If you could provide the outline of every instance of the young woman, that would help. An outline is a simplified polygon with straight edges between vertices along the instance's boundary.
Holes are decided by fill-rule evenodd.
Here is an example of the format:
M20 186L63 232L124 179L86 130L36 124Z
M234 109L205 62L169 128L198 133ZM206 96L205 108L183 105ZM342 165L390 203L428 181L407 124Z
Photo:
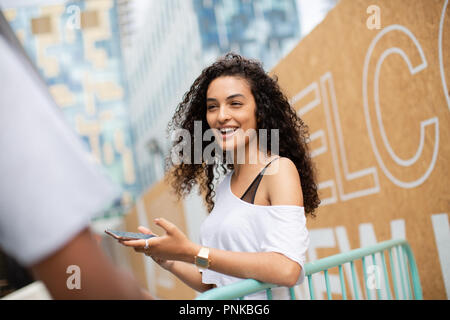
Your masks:
M214 130L215 143L220 147L219 152L211 152L215 160L205 159L196 164L193 152L186 161L172 165L170 175L174 189L179 196L187 195L197 183L210 213L201 226L200 244L192 243L175 225L164 219L156 219L155 223L166 231L165 235L147 240L126 241L122 243L150 256L165 269L171 272L192 288L201 292L248 278L290 287L303 281L305 255L309 242L305 215L312 215L319 204L315 174L307 146L308 130L279 88L277 81L266 74L259 62L247 59L235 54L228 54L203 70L179 105L169 126L170 130L183 129L189 133L192 149L199 145L194 123L201 124L202 131L201 140L207 130ZM266 299L265 291L249 296L249 298ZM202 151L206 150L209 141L201 141ZM220 176L225 176L215 189L215 182ZM229 163L224 162L229 154L234 155ZM152 233L148 228L140 227L141 232ZM173 143L175 148L181 142L181 138ZM256 131L256 135L247 134ZM278 297L274 289L274 298ZM258 161L251 161L257 156Z

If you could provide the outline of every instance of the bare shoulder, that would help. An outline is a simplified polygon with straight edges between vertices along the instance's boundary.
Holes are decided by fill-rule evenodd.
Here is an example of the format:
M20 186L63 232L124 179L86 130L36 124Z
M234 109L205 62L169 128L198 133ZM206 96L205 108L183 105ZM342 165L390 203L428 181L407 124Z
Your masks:
M281 157L281 158L272 162L266 171L268 187L269 198L271 205L294 205L303 206L303 199L300 178L298 171L293 161L285 157Z
M279 157L279 159L273 160L269 167L267 169L267 174L274 176L286 175L291 174L291 175L298 174L297 168L292 160L286 157Z

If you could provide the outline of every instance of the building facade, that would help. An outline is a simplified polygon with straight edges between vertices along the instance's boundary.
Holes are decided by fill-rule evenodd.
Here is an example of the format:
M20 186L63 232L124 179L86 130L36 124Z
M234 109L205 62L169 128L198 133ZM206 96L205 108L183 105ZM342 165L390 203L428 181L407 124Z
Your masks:
M147 7L147 15L151 19L146 19L139 33L135 36L136 42L133 47L125 56L125 62L128 84L130 113L140 180L144 190L164 177L165 158L170 148L170 141L166 131L168 123L182 97L201 70L202 62L201 41L194 10L191 1L177 0L167 0L165 1L152 1Z
M127 96L122 61L117 6L115 0L99 0L97 1L73 1L45 6L25 6L14 8L4 8L4 14L31 59L37 67L56 103L64 114L67 121L80 136L95 159L101 163L112 180L123 188L122 198L106 214L121 214L125 208L132 204L134 198L140 191L136 170L127 104Z
M261 0L257 1L241 0L175 0L157 1L153 0L146 8L146 16L151 18L142 26L130 53L125 56L130 98L131 121L136 144L136 157L143 190L160 180L164 175L164 162L170 150L170 137L167 136L166 127L178 103L202 69L224 54L231 51L262 61L266 70L270 70L300 39L300 26L295 0Z
M269 70L292 48L299 39L301 34L299 17L295 0L193 0L195 10L202 41L202 47L208 58L213 58L224 53L231 51L241 54L247 57L255 58L263 62L265 68Z

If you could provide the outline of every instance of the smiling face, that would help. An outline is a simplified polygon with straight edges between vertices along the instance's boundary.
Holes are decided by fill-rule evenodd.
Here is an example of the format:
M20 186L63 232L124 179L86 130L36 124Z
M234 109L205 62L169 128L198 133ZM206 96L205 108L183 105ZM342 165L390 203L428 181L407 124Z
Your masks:
M256 105L249 83L245 79L235 76L222 76L213 80L209 85L207 92L207 104L206 119L211 129L215 129L215 135L218 143L221 148L226 151L235 150L248 144L250 139L249 133L249 129L257 130L257 126L255 113Z

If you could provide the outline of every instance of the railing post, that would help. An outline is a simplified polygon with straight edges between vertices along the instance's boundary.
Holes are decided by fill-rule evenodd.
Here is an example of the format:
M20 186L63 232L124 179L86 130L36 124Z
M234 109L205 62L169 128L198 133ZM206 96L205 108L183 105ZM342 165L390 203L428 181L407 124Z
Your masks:
M371 300L371 296L367 283L367 276L365 264L365 257L362 257L363 276L364 280L364 286L366 290L367 299L370 300Z
M392 298L389 282L389 278L386 265L384 254L384 250L382 253L381 251L381 256L383 267L384 276L385 280L385 284L388 298L388 300L391 300Z
M402 246L402 256L405 268L405 273L407 285L408 293L408 297L411 301L412 299L412 292L411 288L409 272L408 263L407 257Z
M415 259L411 249L409 245L405 243L404 247L408 258L409 264L411 270L411 274L413 285L414 295L414 299L418 300L422 300L423 299L421 286L420 279Z
M324 270L325 281L326 285L327 296L328 300L332 300L331 294L330 287L329 283L328 270Z
M346 290L345 285L344 277L343 276L342 265L339 265L339 272L341 287L341 289L343 300L347 300Z
M381 290L380 285L381 285L379 277L378 268L376 261L375 253L373 254L372 255L372 260L373 266L376 268L374 269L375 273L376 289L375 291L376 299L379 300L381 299Z
M289 289L290 299L292 300L296 300L296 296L295 294L294 287L290 287Z
M266 295L268 300L272 300L273 298L272 296L272 292L271 288L267 288L269 289L266 289Z
M308 275L308 283L310 294L310 298L311 300L315 300L314 292L314 288L312 280L312 275Z
M404 281L403 270L401 260L401 253L400 246L396 246L395 249L397 257L398 266L401 283L402 287L402 291L404 296L405 301L407 295Z
M394 291L395 299L398 300L399 300L399 296L397 288L397 279L395 274L394 261L392 254L392 248L389 248L390 270L391 268L392 279Z
M349 262L351 263L352 279L355 296L355 299L358 300L359 300L358 289L357 291L356 280L356 275L354 265L354 261Z

